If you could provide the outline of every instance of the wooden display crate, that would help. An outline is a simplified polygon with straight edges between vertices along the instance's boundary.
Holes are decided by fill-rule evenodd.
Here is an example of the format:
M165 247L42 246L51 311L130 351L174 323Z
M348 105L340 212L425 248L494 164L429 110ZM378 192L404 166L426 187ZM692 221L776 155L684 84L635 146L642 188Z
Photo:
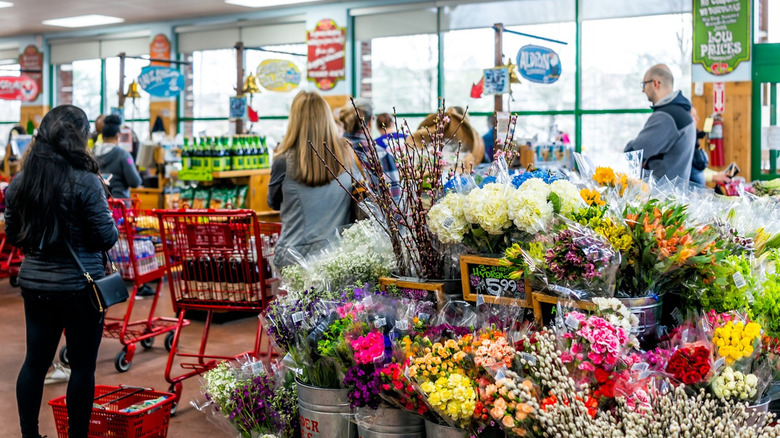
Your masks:
M538 327L542 327L545 323L544 318L544 305L550 305L557 306L560 300L560 297L535 291L531 293L533 304L534 319ZM594 308L595 304L589 301L578 301L568 300L567 306L588 311Z
M430 282L419 282L387 277L379 277L379 288L384 291L389 284L400 289L408 289L429 292L433 292L438 311L440 310L446 301L445 295L444 291L445 287L444 283Z

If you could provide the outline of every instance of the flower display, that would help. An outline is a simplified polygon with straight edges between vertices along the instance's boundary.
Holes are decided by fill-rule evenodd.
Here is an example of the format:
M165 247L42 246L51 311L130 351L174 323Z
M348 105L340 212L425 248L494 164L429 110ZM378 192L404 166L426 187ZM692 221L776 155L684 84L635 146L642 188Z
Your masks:
M497 330L485 330L476 336L466 335L458 341L458 344L464 352L472 355L475 365L491 369L502 366L510 366L515 355L515 351L513 347L507 340L505 333Z
M597 368L607 371L613 370L618 363L630 340L628 332L622 328L614 326L601 317L597 316L588 316L579 312L569 312L564 317L566 324L572 331L565 332L561 337L567 341L567 349L561 356L561 360L565 363L570 363L580 370L588 372L595 372Z
M724 358L727 364L731 365L743 358L752 356L755 351L755 343L759 340L761 332L761 326L754 322L743 323L745 322L731 320L724 325L714 329L712 341L716 348L717 353Z
M584 188L580 190L580 195L584 202L589 206L596 206L598 207L606 205L606 201L601 199L601 195L598 191L593 189Z
M545 184L551 184L556 181L562 179L562 176L548 171L538 170L533 171L529 171L523 172L513 177L512 184L515 188L519 188L521 186L527 181L531 179L538 179L542 180Z
M377 409L381 403L381 399L379 395L381 388L381 383L378 370L368 370L363 367L355 366L348 369L345 374L344 381L344 386L348 389L347 394L351 408L366 407L373 409Z
M725 399L732 398L742 400L748 400L754 398L757 393L758 378L753 374L745 374L739 371L735 371L732 367L727 366L713 382L712 387L713 392L716 397Z
M353 340L350 344L353 350L354 358L357 363L361 365L375 363L382 360L385 354L385 342L384 335L376 331L372 331L366 335Z
M551 192L550 187L540 179L536 178L531 178L524 183L521 187L511 192L508 196L508 212L509 218L519 230L529 233L533 233L542 231L546 223L552 218L554 211L554 207L552 203L548 202L548 197Z
M428 213L428 225L437 236L442 243L458 243L462 241L464 235L468 230L469 224L464 214L464 207L466 203L466 196L458 193L452 192L443 197L435 204L431 208Z
M588 208L581 208L572 212L569 216L572 220L582 225L587 226L608 241L615 250L627 255L629 260L636 259L634 240L629 228L623 224L606 215L606 207L598 207L592 206Z
M508 213L507 193L510 189L506 186L501 184L494 183L488 184L481 188L473 189L466 197L467 206L464 211L465 218L468 222L479 225L483 230L489 234L496 235L500 234L511 225Z
M414 413L421 415L425 415L428 410L428 408L421 394L417 393L410 381L406 378L400 365L396 363L390 363L383 368L380 372L380 376L383 391L382 396L385 400L389 399L393 400L393 404Z
M461 373L456 371L445 377L440 377L435 380L427 380L420 384L420 388L424 392L429 404L441 414L445 416L455 423L463 424L467 424L472 417L474 413L476 405L476 393L474 383L468 377Z
M703 346L698 346L694 347L684 347L675 351L669 360L665 370L679 381L688 385L694 385L704 383L709 375L711 369L710 350Z
M522 378L516 373L510 370L504 370L496 376L495 383L491 383L486 379L481 379L479 391L479 397L474 414L476 419L484 422L489 418L497 422L503 430L512 436L525 436L530 428L525 422L531 419L531 415L534 411L534 403L536 396L536 389L533 383L527 378Z
M619 258L610 245L592 231L584 228L578 229L563 229L554 236L552 245L545 253L544 260L555 281L562 282L568 287L578 287L583 284L587 285L586 289L595 294L604 294L611 295L614 284L610 284L619 262ZM593 287L594 280L601 280L603 284L602 288Z

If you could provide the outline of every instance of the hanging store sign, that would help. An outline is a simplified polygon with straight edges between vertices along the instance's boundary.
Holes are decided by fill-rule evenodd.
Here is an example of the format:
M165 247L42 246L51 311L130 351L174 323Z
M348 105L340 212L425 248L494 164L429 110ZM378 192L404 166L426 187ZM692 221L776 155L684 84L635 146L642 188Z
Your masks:
M510 75L509 68L505 67L495 67L497 68L485 69L483 75L483 95L492 95L508 93L510 90Z
M345 79L345 43L346 29L338 27L332 19L323 19L316 24L313 30L307 32L308 59L307 68L307 79L314 82L318 88L324 91L332 89L339 80Z
M0 76L0 99L7 100L20 100L24 102L29 102L34 100L38 97L39 89L35 80L28 76L22 75L24 76Z
M288 92L298 87L301 79L301 73L298 67L292 62L287 60L274 59L265 60L257 67L256 74L258 82L262 87L270 91L281 92Z
M531 82L546 84L550 84L555 82L559 79L561 72L561 64L560 59L557 53L551 49L545 47L533 45L526 45L519 50L516 59L516 63L521 76Z
M36 95L29 99L21 99L25 101L31 101L36 100L39 94L43 89L43 76L42 72L43 66L43 53L38 50L37 46L29 44L19 56L19 63L22 74L35 81L36 87Z
M750 80L750 62L751 36L750 0L693 0L693 53L692 57L694 81L727 81Z
M150 44L150 57L153 59L171 59L171 45L166 35L162 34L157 34ZM155 66L169 66L170 63L155 61L151 61L150 65Z
M142 89L153 96L160 97L175 97L185 88L184 77L177 69L169 67L153 66L148 66L143 68L141 73L138 78L138 82Z

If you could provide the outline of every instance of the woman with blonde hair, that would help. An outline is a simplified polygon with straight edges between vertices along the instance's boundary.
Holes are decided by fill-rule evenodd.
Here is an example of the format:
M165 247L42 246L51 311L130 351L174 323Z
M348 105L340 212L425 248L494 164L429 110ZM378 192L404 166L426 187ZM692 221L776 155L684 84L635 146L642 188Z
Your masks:
M280 211L283 225L281 236L276 246L274 264L279 268L295 262L288 249L298 251L303 257L326 246L328 238L337 227L348 224L351 198L344 188L350 188L352 183L351 175L343 169L342 164L354 169L354 156L347 141L340 137L332 111L323 97L316 92L302 91L297 94L292 103L286 136L275 150L267 198L269 206ZM337 175L338 181L332 176Z

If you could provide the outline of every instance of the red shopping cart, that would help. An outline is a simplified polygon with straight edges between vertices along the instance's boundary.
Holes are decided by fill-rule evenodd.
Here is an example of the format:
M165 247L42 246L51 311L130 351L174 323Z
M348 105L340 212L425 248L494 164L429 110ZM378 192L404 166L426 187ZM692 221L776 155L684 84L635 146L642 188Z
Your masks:
M20 250L7 242L6 236L3 232L0 242L0 278L4 278L8 277L11 286L16 287L18 286L18 275L23 256Z
M166 438L174 399L174 394L155 391L149 388L125 386L112 386L96 385L95 390L95 395L88 436L90 438L120 437L125 438ZM59 438L68 438L68 416L65 395L50 401L48 405L52 406L57 433Z
M129 296L125 313L122 317L112 317L106 316L103 335L105 338L118 339L124 348L116 355L114 363L118 372L125 372L129 370L138 344L147 350L152 348L156 337L167 333L164 344L165 350L170 351L177 324L188 325L189 321L176 318L155 316L167 264L158 225L157 217L148 211L140 210L137 201L118 199L109 199L109 204L119 232L118 241L109 253L124 279L133 284L133 289ZM145 319L131 320L139 287L152 282L156 282L155 291L148 315ZM67 364L67 345L60 350L60 359Z
M232 356L210 355L206 353L207 342L214 311L240 311L258 313L265 309L270 299L270 286L276 279L272 277L269 261L273 245L281 230L281 224L259 222L253 210L154 210L157 215L166 258L170 262L167 267L170 292L179 321L173 339L165 372L165 378L171 384L170 391L176 393L177 401L181 397L183 380L209 370L222 361L246 355L258 358L264 356L269 357L273 354L270 342L266 352L261 353L262 327L259 319L252 349ZM197 353L181 353L178 346L185 315L187 310L199 310L207 312L200 346ZM179 365L186 371L176 377L171 373L176 356L184 358Z

